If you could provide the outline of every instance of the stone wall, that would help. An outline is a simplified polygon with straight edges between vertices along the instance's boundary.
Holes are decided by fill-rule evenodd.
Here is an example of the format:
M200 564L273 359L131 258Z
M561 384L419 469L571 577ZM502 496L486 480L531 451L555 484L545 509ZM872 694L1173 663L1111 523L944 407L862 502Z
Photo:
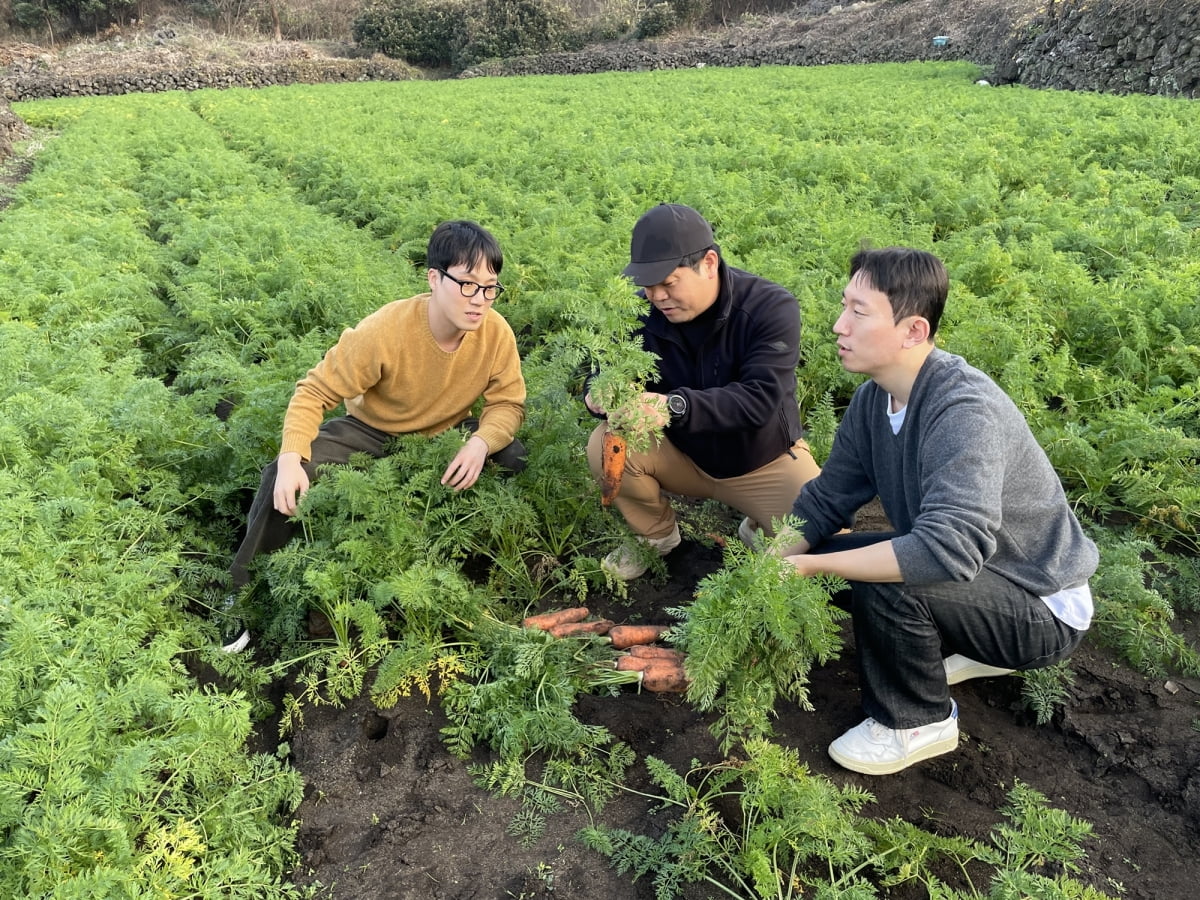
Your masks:
M58 74L39 71L35 64L24 66L15 63L0 79L0 95L12 102L56 97L104 95L208 88L255 87L292 84L384 80L409 80L415 71L405 63L376 57L369 59L294 59L268 63L191 65L176 69L149 69L142 71L101 72L92 74Z
M856 64L929 60L968 60L989 68L1003 60L1018 21L1030 14L1040 0L909 0L903 3L878 0L841 5L812 2L762 25L737 26L690 38L599 45L576 52L497 61L466 71L463 75L581 74L608 71L633 71L710 66L732 66ZM934 44L935 36L947 39L944 44Z
M1191 98L1200 97L1200 2L1194 0L864 0L844 6L831 5L831 0L808 0L791 14L678 39L614 42L580 51L498 61L464 72L463 77L486 75L571 74L719 66L854 64L961 58L979 64L994 82L1065 89L1154 94ZM421 75L402 62L376 57L369 59L296 58L242 63L162 66L133 71L64 74L39 68L37 59L17 61L0 72L0 95L12 101L49 97L341 81L402 80Z
M998 71L1001 80L1036 87L1119 93L1140 93L1200 99L1200 4L1193 0L1055 0L1018 35Z

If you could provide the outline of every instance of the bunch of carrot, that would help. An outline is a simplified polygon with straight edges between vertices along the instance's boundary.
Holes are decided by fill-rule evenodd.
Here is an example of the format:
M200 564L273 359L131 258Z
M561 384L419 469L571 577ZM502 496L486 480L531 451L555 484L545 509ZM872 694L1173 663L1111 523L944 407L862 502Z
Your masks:
M526 617L521 624L525 628L534 628L542 630L557 638L590 634L595 635L606 635L615 624L609 619L601 619L586 621L590 614L589 608L580 606Z
M634 645L617 660L616 667L618 671L636 671L640 674L639 683L641 688L652 691L681 693L686 692L689 684L685 668L685 654L671 648L646 645Z
M617 659L614 667L619 671L639 673L639 686L644 689L659 692L686 692L689 683L684 668L684 654L671 648L652 646L671 626L663 624L631 625L616 625L609 619L588 620L590 609L582 606L525 617L522 627L540 629L557 638L584 635L606 636L616 650L628 650Z

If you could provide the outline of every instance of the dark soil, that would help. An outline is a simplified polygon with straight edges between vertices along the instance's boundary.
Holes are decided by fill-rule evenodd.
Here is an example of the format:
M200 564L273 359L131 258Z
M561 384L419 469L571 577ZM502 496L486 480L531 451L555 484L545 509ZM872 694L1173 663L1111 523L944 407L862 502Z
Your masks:
M1048 796L1051 804L1094 824L1080 878L1112 897L1171 900L1195 897L1200 868L1200 679L1146 679L1089 639L1072 659L1075 680L1069 704L1050 725L1038 726L1021 702L1019 678L978 679L955 687L963 736L958 750L893 776L867 777L841 770L824 752L829 742L861 719L854 654L848 633L843 658L813 672L810 688L815 712L778 708L777 741L798 751L813 773L866 788L877 798L863 813L879 819L898 817L938 833L984 839L1001 820L1008 790L1016 778ZM585 848L573 835L587 821L581 809L552 818L546 838L528 848L506 833L518 804L475 786L462 762L448 755L437 734L445 721L438 708L417 697L384 711L362 698L343 709L325 707L308 712L305 729L291 739L292 761L306 779L307 793L297 813L303 864L294 875L298 883L322 886L320 896L409 900L491 900L560 897L625 900L655 897L652 884L615 873L604 857ZM654 792L643 763L648 754L681 768L693 759L714 763L722 758L709 729L713 716L699 714L679 695L636 694L632 689L618 697L585 696L577 706L581 720L604 726L638 754L628 785ZM669 558L669 580L635 582L632 604L592 600L593 610L616 620L664 620L656 611L688 602L698 581L721 565L720 549L686 541ZM619 796L603 812L604 823L651 835L660 834L664 821L642 797ZM684 896L692 900L726 895L696 884ZM907 899L925 894L901 887L880 895ZM1195 617L1180 624L1194 641L1200 629Z

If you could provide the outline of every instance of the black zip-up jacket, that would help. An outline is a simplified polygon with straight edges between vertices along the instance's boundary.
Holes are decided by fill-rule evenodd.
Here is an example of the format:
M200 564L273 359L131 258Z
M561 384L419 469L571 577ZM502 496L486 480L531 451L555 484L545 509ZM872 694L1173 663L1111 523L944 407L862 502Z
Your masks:
M796 394L801 321L798 300L782 286L728 265L721 259L715 323L697 352L693 353L670 322L652 304L635 335L641 334L644 347L659 356L659 378L646 389L652 392L682 394L689 405L685 417L668 425L665 436L700 468L714 478L727 478L752 472L786 452L803 433Z

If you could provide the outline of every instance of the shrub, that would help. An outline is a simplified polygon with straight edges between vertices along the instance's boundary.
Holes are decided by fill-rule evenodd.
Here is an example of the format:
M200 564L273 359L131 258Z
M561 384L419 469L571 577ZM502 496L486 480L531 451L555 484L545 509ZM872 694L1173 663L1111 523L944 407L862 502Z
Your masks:
M638 20L635 27L635 37L640 40L647 38L661 36L672 30L679 22L676 12L670 3L661 2L649 7Z
M552 0L377 0L365 8L353 24L353 37L360 47L426 67L450 66L463 69L487 59L511 57L579 47L582 36L569 9Z
M448 3L437 0L382 0L368 4L353 22L352 33L355 42L364 49L404 60L414 65L430 67L443 67L451 64L451 46L461 25L464 4L453 2Z
M465 68L488 59L513 57L561 50L573 43L575 19L567 8L554 0L468 0L462 30L454 48L453 61L456 68Z
M678 22L682 24L697 24L711 11L711 0L667 0L673 10Z

